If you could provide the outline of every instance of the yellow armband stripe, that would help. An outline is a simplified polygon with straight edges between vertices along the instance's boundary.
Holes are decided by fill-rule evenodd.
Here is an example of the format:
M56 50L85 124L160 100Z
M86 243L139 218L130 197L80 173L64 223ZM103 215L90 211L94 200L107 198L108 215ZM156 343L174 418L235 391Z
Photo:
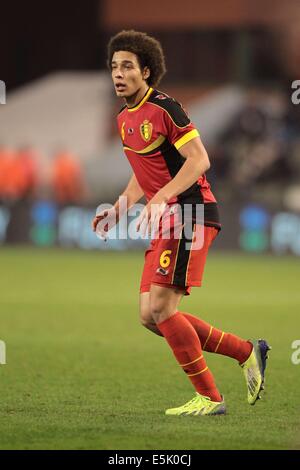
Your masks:
M197 137L199 137L199 133L197 129L194 129L188 132L176 141L175 144L174 144L177 150L185 144L189 142L191 140Z

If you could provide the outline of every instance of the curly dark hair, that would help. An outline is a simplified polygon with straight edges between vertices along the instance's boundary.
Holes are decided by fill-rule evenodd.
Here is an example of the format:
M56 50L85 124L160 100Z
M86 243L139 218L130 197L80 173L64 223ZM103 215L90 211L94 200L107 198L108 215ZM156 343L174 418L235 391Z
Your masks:
M108 44L107 53L107 64L109 69L111 70L111 65L113 54L118 51L127 51L136 54L142 71L147 66L150 70L150 77L146 80L149 86L158 86L159 83L166 71L165 60L163 51L159 41L143 32L139 32L134 30L123 30L111 38Z

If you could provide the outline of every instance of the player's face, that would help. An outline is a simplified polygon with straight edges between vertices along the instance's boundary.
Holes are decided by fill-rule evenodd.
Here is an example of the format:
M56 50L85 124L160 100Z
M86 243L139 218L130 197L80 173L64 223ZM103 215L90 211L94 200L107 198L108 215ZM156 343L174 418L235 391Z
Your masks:
M148 85L146 80L149 76L149 69L146 68L142 71L139 64L137 56L133 53L126 51L118 51L113 54L111 66L112 74L112 78L117 96L125 98L125 99L133 96L140 92L142 93L146 92Z

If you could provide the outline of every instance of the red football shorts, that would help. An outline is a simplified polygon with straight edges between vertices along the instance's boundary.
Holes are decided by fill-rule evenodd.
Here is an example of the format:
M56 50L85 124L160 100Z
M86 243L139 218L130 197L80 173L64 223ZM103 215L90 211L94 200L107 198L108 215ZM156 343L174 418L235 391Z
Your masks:
M192 242L187 240L183 234L180 238L176 239L171 232L169 239L158 238L152 240L149 247L145 253L145 261L140 286L141 293L150 291L150 284L160 285L164 287L175 287L185 291L185 295L189 295L192 287L197 286L201 286L204 268L209 247L218 234L219 230L213 227L194 225Z

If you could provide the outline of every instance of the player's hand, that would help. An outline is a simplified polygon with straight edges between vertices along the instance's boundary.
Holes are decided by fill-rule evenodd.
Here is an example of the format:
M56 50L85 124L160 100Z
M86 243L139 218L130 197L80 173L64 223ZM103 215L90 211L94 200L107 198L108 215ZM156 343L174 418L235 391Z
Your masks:
M106 210L104 211L98 215L96 215L92 221L91 225L92 227L92 229L95 233L98 224L103 218L107 216L108 210Z
M141 213L137 223L137 231L141 233L142 237L145 237L146 233L156 232L158 229L160 220L167 206L167 202L163 198L157 195L150 200Z
M110 209L106 209L97 214L96 215L92 221L92 231L97 232L97 236L98 235L106 241L107 239L107 234L108 230L112 228L113 226L117 224L118 220L118 216L114 207Z

